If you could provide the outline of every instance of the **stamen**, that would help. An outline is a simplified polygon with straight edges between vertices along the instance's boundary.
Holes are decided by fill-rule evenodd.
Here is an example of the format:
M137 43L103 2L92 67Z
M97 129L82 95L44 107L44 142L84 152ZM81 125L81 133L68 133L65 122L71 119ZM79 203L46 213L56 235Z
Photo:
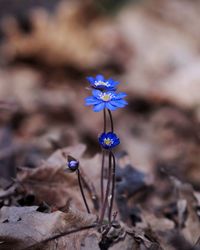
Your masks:
M100 95L100 97L103 101L107 101L106 102L111 100L113 96L111 93L104 93Z
M109 138L105 138L104 140L104 144L108 146L111 146L113 144L113 140Z

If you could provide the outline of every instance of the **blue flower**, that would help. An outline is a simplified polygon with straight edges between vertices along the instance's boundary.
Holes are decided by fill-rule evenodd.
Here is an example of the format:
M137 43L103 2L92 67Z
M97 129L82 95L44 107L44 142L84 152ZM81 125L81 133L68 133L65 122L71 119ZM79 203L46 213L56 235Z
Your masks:
M110 91L114 91L116 90L116 86L120 83L116 81L115 81L111 78L107 80L105 79L103 75L98 75L95 77L88 77L86 78L89 82L91 86L92 87L96 89Z
M74 158L72 156L68 156L68 161L67 165L70 170L72 171L76 171L78 169L79 165L79 161L78 161Z
M120 144L120 141L116 134L112 132L107 132L109 133L102 133L98 139L101 146L105 149L111 149L115 147L119 144Z
M118 93L117 93L113 91L103 92L99 90L93 90L92 92L93 96L88 96L90 97L85 98L85 105L87 106L94 105L93 110L94 112L98 112L106 108L112 111L116 110L116 109L125 107L128 104L123 98L127 96L127 94L122 92Z

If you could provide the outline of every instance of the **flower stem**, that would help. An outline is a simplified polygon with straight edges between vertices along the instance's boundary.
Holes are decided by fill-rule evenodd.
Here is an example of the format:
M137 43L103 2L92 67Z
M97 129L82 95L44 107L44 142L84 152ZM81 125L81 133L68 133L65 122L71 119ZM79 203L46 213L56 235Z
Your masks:
M90 214L90 210L86 200L86 197L85 197L82 185L81 180L81 175L79 169L75 170L77 171L78 179L79 186L83 200L88 213Z
M101 173L101 181L100 179L101 184L100 182L101 188L101 205L103 205L104 197L104 185L103 181L105 168L105 152L106 151L102 150L102 158ZM105 134L106 130L106 111L104 108L103 113L104 128L105 129L103 130Z
M93 203L95 211L96 210L100 209L99 208L99 203L98 194L97 196L96 190L93 184L93 182L91 182L91 181L88 177L82 170L81 173L81 180L83 185L88 192Z
M112 151L109 153L111 153L113 162L112 171L112 181L111 194L111 198L109 210L108 215L109 222L111 222L111 218L113 205L114 198L115 184L115 176L116 162L115 157Z
M106 131L106 110L104 108L103 113L104 126L104 134Z
M108 202L109 193L110 189L111 178L112 164L112 155L110 150L109 155L109 161L108 174L108 178L106 192L102 208L100 217L99 221L101 225L102 224L104 217Z
M107 108L110 119L111 131L112 132L114 132L114 128L112 116L111 111L108 109Z
M104 198L104 180L103 182L104 177L105 163L105 152L106 154L105 150L102 150L102 159L101 174L101 204L103 204Z

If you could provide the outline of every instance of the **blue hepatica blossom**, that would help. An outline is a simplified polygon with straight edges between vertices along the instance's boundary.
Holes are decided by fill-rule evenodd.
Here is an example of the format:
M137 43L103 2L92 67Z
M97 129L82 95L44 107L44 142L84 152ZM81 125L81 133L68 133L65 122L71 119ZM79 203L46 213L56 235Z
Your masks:
M89 82L91 86L92 87L96 89L110 91L114 91L116 90L116 86L120 83L116 81L115 81L111 78L107 80L105 79L103 75L98 75L95 77L87 77L87 79Z
M127 96L127 94L122 92L118 93L111 91L103 92L99 90L93 90L92 93L93 95L86 98L85 97L85 102L86 106L94 105L93 110L94 112L98 112L106 108L112 111L116 110L116 109L125 107L128 104L123 98Z
M69 160L68 164L67 164L70 170L74 171L78 168L79 164L79 162L74 160L70 161Z
M116 134L112 132L107 132L109 133L102 133L99 138L99 142L102 147L106 149L111 149L115 147L119 144L120 144L120 141Z
M79 161L78 161L74 158L72 156L68 156L68 160L67 165L70 170L73 171L77 170L79 166Z

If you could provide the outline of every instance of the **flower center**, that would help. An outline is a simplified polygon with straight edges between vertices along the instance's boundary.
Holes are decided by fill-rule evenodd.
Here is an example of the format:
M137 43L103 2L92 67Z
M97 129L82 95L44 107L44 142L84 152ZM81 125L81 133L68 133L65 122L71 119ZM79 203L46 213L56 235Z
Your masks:
M111 146L113 144L113 140L109 138L105 138L104 140L104 144L108 146Z
M102 85L107 87L110 86L108 82L99 81L95 81L95 86L97 86Z
M102 100L106 102L111 100L113 96L111 95L113 94L107 93L103 93L100 97Z

